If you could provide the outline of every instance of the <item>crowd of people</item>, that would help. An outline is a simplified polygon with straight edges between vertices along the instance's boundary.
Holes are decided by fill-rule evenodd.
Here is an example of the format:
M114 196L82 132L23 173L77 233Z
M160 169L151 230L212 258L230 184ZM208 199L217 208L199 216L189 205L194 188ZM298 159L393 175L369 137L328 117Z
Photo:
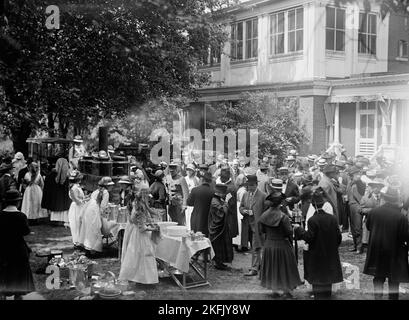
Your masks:
M219 270L228 270L236 252L251 251L251 263L245 276L259 276L262 286L272 290L274 295L291 297L294 289L303 283L298 270L298 239L303 241L304 279L312 284L314 297L318 299L330 298L332 284L344 281L338 252L343 232L349 233L353 241L352 251L357 254L366 254L364 273L374 276L375 299L382 297L383 282L388 278L390 298L397 299L399 283L409 281L408 253L409 229L406 213L409 206L406 190L398 176L394 174L395 167L381 157L371 160L363 156L348 158L343 151L341 156L329 152L299 158L297 151L291 149L283 163L278 163L274 156L261 158L258 168L250 167L240 158L229 161L219 154L212 165L179 162L161 163L155 168L144 167L141 162L134 161L130 175L122 177L117 183L119 187L119 205L127 210L129 218L123 237L123 246L119 279L147 284L158 283L158 271L153 249L160 233L154 222L171 220L195 232L200 232L210 239L214 252L214 267ZM74 247L91 255L103 252L103 236L117 233L117 225L106 218L114 183L111 177L102 177L97 188L88 196L81 186L83 175L66 158L59 158L49 169L43 171L40 165L18 152L13 159L3 159L0 168L0 203L4 219L11 219L10 212L16 212L15 223L20 223L21 233L15 234L21 243L30 230L24 224L24 218L32 225L46 219L70 227ZM10 264L0 269L0 292L8 292L3 279L13 279L16 265ZM27 273L29 269L27 250L21 253L28 262L17 267ZM32 290L32 279L26 276L25 289L18 294Z

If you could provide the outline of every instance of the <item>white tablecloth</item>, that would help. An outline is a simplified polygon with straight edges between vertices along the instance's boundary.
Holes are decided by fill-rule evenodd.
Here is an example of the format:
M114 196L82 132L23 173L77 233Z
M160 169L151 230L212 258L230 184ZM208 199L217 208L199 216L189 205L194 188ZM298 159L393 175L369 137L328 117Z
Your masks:
M197 252L205 249L210 248L210 254L212 259L214 256L214 252L210 241L207 237L203 239L205 240L193 241L187 238L177 237L172 237L162 234L162 238L156 246L155 256L159 259L168 263L173 267L183 272L188 273L190 260Z

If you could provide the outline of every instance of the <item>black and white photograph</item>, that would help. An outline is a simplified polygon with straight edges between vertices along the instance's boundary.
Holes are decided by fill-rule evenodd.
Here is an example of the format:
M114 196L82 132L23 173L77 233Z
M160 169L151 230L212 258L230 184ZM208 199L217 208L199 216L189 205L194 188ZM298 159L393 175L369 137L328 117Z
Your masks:
M0 301L0 308L14 300L60 300L127 301L157 303L152 312L154 318L212 316L233 318L256 313L254 302L337 300L409 300L409 0L0 0ZM200 302L200 308L190 307L188 301Z

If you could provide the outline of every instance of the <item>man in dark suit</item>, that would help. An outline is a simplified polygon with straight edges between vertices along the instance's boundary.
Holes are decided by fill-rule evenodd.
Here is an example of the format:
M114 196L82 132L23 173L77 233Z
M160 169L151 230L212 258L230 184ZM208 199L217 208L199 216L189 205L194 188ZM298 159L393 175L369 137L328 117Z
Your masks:
M315 214L307 221L307 231L302 228L298 225L295 225L295 234L297 239L301 239L307 242L309 246L308 251L308 260L304 260L308 273L305 274L305 279L312 284L315 299L329 299L331 296L333 283L338 283L343 281L343 277L338 248L341 243L342 238L337 221L334 216L327 213L322 209L325 202L323 189L319 187L313 187L312 196L312 204L316 210Z
M337 220L339 222L338 200L337 195L337 189L335 185L335 181L337 181L338 177L338 173L336 167L333 165L328 165L324 167L323 172L324 174L321 179L319 183L319 186L324 190L325 194L325 195L332 206L333 208L334 216Z
M243 215L242 226L249 225L252 235L252 265L250 270L245 276L256 276L259 270L261 261L261 250L263 245L258 228L258 221L264 211L267 209L265 205L266 194L260 191L257 187L258 183L256 175L247 175L247 190L244 194L240 205L239 212ZM246 233L248 234L249 229L242 228L242 235Z
M294 204L298 203L300 200L300 194L298 186L293 182L289 178L289 171L287 167L282 167L278 169L279 176L279 180L280 178L283 182L282 192L285 196L285 201L287 205L288 205L290 210L294 210Z
M197 187L193 188L187 200L187 206L193 206L193 209L190 222L192 231L196 232L201 231L207 238L209 234L208 223L208 219L211 202L214 195L214 193L211 187L212 177L210 173L206 171L201 178L201 185Z
M370 211L367 218L366 223L367 228L370 233L366 260L363 272L365 274L374 276L373 282L374 286L374 295L377 300L382 299L384 282L388 277L389 295L389 299L398 300L399 296L399 283L404 282L409 282L408 247L407 244L409 240L409 230L408 221L405 215L401 212L400 205L400 199L398 190L390 186L385 190L381 190L381 197L385 203L381 206Z

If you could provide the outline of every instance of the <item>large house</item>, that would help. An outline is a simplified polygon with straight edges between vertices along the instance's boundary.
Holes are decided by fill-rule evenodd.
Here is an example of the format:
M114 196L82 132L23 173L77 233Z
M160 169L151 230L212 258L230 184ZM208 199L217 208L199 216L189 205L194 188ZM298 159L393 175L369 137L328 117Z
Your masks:
M409 31L408 15L393 13L382 14L379 2L370 0L370 8L364 8L363 2L344 1L312 0L250 0L225 10L230 41L224 45L220 55L209 54L209 65L202 70L211 73L212 85L200 90L200 100L190 105L190 110L185 117L187 125L205 129L206 105L219 101L236 101L244 91L273 90L280 97L298 97L301 126L305 124L310 142L306 152L318 153L334 143L343 143L349 155L361 154L371 156L382 151L388 158L409 153L409 70L408 53Z

